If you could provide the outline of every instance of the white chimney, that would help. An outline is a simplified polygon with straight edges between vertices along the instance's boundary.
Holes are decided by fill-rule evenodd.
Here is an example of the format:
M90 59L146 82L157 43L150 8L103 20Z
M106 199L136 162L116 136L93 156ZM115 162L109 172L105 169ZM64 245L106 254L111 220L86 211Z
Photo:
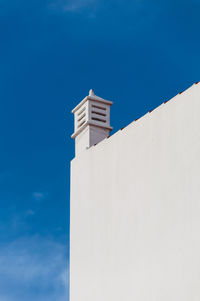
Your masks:
M106 100L95 95L92 89L89 92L89 96L87 96L71 111L74 115L74 132L71 137L75 139L75 152L76 156L81 152L86 149L99 142L109 136L110 132L113 129L110 125L110 107L113 103L113 102Z

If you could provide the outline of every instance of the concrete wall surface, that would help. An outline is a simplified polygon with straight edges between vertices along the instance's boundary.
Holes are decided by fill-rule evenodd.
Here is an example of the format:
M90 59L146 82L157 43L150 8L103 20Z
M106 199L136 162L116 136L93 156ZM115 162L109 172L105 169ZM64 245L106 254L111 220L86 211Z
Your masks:
M78 155L71 163L71 244L70 249L71 301L192 301L200 301L200 295L200 84L197 84L174 98L112 136Z

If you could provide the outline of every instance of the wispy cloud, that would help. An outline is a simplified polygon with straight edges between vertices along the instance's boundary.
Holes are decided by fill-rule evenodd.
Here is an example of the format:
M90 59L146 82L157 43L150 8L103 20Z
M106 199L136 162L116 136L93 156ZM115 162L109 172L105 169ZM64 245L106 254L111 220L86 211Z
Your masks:
M49 193L44 192L46 193L42 192L34 192L33 191L32 196L35 201L42 201L47 198L48 194Z
M82 9L89 8L95 9L96 6L99 2L99 0L58 0L51 3L51 7L54 8L61 9L66 12L80 12Z
M4 180L4 179L9 177L11 173L7 170L3 170L5 171L0 171L0 180Z
M26 217L35 215L35 211L31 210L33 209L28 209L25 213L25 215Z
M36 236L31 238L21 238L11 243L2 245L0 249L0 301L16 301L20 300L23 301L28 300L30 301L34 300L41 301L59 301L68 300L68 271L64 245L49 239Z

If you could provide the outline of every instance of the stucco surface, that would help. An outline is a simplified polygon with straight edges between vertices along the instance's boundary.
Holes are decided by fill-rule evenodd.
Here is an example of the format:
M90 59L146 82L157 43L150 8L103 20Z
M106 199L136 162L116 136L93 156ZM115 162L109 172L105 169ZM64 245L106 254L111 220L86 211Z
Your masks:
M156 109L112 136L78 155L71 163L71 238L70 247L71 301L161 301L200 301L200 295L200 84L197 84Z

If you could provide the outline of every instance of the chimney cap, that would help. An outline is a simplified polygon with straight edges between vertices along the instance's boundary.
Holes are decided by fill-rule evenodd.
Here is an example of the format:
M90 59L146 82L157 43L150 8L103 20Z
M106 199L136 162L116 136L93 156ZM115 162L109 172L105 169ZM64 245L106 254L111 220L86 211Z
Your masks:
M89 95L84 98L72 111L73 115L87 100L91 100L99 102L104 103L111 106L113 103L112 101L106 100L96 95L95 94L93 89L90 89L89 94Z
M89 96L94 96L95 94L93 89L90 89L89 92Z
M104 99L95 95L94 90L90 88L89 95L84 98L72 111L74 115L74 132L71 136L71 138L75 139L75 150L76 156L82 151L101 141L110 135L112 128L110 125L110 107L113 102Z

